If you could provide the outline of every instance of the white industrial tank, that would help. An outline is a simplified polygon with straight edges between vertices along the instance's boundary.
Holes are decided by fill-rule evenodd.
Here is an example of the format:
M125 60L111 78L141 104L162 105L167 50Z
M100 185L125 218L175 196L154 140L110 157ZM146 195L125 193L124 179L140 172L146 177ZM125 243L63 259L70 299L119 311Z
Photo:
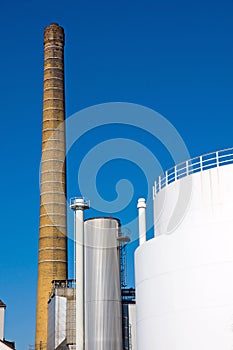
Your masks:
M161 176L156 183L154 191L155 196L154 200L155 214L160 214L155 219L155 238L142 244L135 253L136 274L137 318L137 338L138 350L233 350L233 196L233 149L209 154L184 163L185 171L181 174L180 170L183 166L178 166ZM182 191L190 191L190 185L192 190L187 203L185 216L180 215L180 221L171 229L171 217L176 209L177 199Z
M119 244L118 237L119 239L120 224L119 220L112 218L93 218L85 221L84 226L85 248L84 252L85 258L85 334L86 350L122 350L122 331L121 300L120 277Z

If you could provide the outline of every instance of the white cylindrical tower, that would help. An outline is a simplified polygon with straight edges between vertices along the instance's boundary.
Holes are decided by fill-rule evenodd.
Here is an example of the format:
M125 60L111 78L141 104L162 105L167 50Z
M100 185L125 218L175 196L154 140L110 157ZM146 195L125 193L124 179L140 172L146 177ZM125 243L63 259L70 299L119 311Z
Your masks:
M140 198L139 197L137 206L138 210L138 214L139 228L139 245L143 244L146 240L146 202L144 198Z
M86 350L122 350L122 333L121 298L120 279L119 236L120 224L119 220L112 218L94 218L86 220L84 224L85 236L85 332Z
M84 210L90 207L89 203L82 198L75 198L71 199L71 203L70 208L75 211L75 266L76 288L76 350L85 350L85 325L84 302L84 249Z
M207 350L230 350L233 346L233 303L232 299L233 291L233 223L232 208L233 188L232 184L233 174L233 149L229 149L202 156L171 169L160 177L155 188L154 206L156 215L155 220L155 238L146 242L137 249L135 257L137 308L137 342L138 350L169 350ZM192 192L183 216L177 207L178 199L187 193L190 185ZM174 213L183 219L178 221L174 219Z

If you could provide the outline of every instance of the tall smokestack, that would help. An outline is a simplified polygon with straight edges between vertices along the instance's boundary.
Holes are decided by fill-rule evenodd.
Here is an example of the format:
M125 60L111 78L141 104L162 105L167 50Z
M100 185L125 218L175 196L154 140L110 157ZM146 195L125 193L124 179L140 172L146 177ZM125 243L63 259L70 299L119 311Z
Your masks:
M47 305L52 284L52 280L63 280L67 279L67 253L66 216L66 177L65 154L65 130L64 121L65 117L64 96L64 29L55 23L46 27L44 33L44 85L43 108L42 145L41 175L40 202L40 229L39 238L38 271L37 306L36 323L36 337L35 346L36 350L42 350L46 349L47 341L47 328L48 318Z

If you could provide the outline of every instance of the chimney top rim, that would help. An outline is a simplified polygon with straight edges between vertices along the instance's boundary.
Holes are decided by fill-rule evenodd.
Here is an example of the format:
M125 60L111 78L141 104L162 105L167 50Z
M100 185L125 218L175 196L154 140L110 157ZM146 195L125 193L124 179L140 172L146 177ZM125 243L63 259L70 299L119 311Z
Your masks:
M51 23L45 27L45 31L46 30L53 27L53 28L57 27L55 28L60 28L64 30L65 29L56 22L53 22Z

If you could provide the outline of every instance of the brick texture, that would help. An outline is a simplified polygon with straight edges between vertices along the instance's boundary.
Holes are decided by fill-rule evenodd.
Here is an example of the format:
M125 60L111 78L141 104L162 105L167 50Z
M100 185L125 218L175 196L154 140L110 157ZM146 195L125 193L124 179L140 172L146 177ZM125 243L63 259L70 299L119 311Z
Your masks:
M48 318L47 305L52 286L51 280L67 280L67 234L66 224L67 220L66 215L66 177L65 154L65 130L64 121L65 117L64 94L64 29L58 25L54 23L45 28L44 37L44 84L43 107L42 140L42 148L40 202L40 226L39 241L38 264L38 280L37 299L36 322L36 331L35 350L45 350L47 345L47 328Z

